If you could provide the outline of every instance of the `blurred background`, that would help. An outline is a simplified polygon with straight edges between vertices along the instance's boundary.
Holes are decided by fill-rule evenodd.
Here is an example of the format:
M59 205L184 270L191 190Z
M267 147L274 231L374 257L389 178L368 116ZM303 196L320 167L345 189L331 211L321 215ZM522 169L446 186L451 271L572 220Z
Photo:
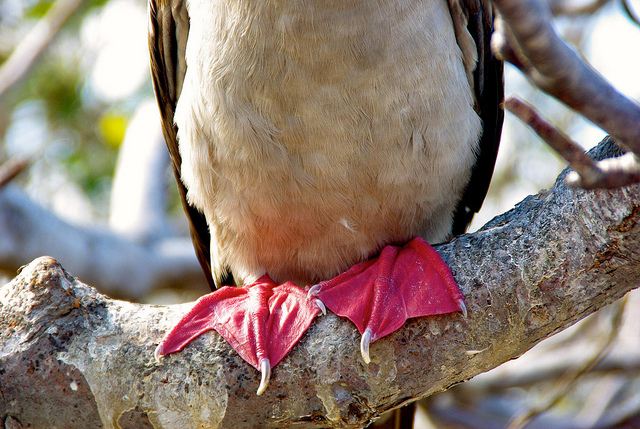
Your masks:
M167 303L190 301L209 291L193 252L162 137L150 79L147 40L147 6L145 0L0 0L0 169L9 178L23 165L27 167L0 190L0 285L13 278L17 268L44 254L56 257L71 274L111 296L140 302ZM419 420L421 427L483 428L518 427L572 428L593 427L640 427L640 314L637 293L631 293L626 300L606 308L568 330L538 345L524 357L424 401ZM566 40L621 92L634 99L640 99L640 26L632 19L640 10L640 0L548 0L554 12L556 27ZM484 207L474 220L471 232L528 196L551 186L566 164L511 115L507 114L494 178ZM539 108L550 120L589 150L604 137L604 133L537 89L531 87L516 69L506 66L506 94L516 93Z

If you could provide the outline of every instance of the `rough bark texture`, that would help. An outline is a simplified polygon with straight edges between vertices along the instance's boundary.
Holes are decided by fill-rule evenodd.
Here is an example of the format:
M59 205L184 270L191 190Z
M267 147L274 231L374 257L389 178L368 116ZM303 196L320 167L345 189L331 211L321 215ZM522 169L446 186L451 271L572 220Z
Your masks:
M130 428L263 427L361 427L384 412L411 399L433 394L518 356L543 339L617 299L640 283L640 186L611 190L586 191L569 188L560 179L553 189L528 198L511 211L494 219L478 232L437 247L453 271L467 299L468 319L456 314L411 320L399 331L371 345L372 364L365 365L359 355L359 334L351 323L332 314L319 318L291 353L273 370L271 382L264 396L255 396L260 374L239 358L217 333L206 334L179 353L156 362L152 353L162 336L191 305L151 306L111 300L71 277L51 258L38 258L0 291L0 420L6 427L71 428L114 427Z

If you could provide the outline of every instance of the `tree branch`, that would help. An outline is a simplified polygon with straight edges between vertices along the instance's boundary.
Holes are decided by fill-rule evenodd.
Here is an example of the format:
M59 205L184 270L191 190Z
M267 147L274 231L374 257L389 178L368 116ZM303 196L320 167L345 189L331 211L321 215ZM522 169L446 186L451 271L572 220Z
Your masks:
M57 0L50 8L46 15L40 20L22 40L14 50L9 58L4 62L0 68L0 98L19 81L27 74L31 67L52 41L67 20L81 5L84 0Z
M500 14L495 23L496 32L492 38L492 49L500 56L522 71L533 84L573 109L606 131L619 143L640 156L640 104L615 90L606 80L590 67L570 48L558 36L552 26L549 5L538 0L492 0ZM601 172L608 171L614 178L600 180L598 185L616 181L622 176L639 178L640 164L637 158L630 156L618 162L606 163L600 167ZM592 177L571 178L574 184L583 183L586 187L597 186L592 184Z
M561 403L527 423L526 429L547 429L636 427L634 418L640 414L640 400L634 387L638 380L638 366L640 349L634 340L639 326L640 290L636 289L617 302L588 317L561 333L543 341L518 359L505 364L468 382L420 402L436 426L458 425L480 428L506 428L515 415L531 410L539 410L552 399L561 397ZM593 367L595 357L603 359ZM614 336L613 344L608 344Z
M610 0L546 0L546 1L553 16L567 16L586 15L590 15L596 12L612 1Z
M0 189L1 189L17 176L30 164L30 160L26 158L22 157L15 157L5 162L0 165Z
M28 159L15 158L0 165L0 270L12 274L21 265L43 254L52 255L76 275L108 294L138 300L146 298L153 289L177 287L184 288L198 288L202 294L208 289L190 239L186 234L187 226L185 221L183 237L176 237L178 230L166 217L166 181L174 179L168 175L169 159L161 133L156 102L151 100L140 104L129 124L119 155L112 188L109 225L74 225L34 202L23 193L12 187L2 188L28 165Z
M124 235L117 234L104 227L74 225L63 220L31 200L26 194L10 185L0 190L0 270L14 272L20 265L43 254L53 255L82 279L99 287L103 292L138 300L144 298L152 289L189 285L201 285L205 292L206 286L189 237L159 237L142 242L137 242Z
M581 146L538 114L532 106L513 96L505 100L505 107L512 113L529 126L552 148L566 160L575 171L568 174L566 179L568 184L575 187L581 187L586 189L603 188L615 188L640 182L640 163L634 153L628 153L620 157L612 159L607 159L597 162L584 152Z
M436 393L522 354L538 342L617 299L640 283L640 186L609 190L587 191L568 187L560 179L552 189L523 200L515 209L490 221L482 230L437 247L459 283L467 301L468 320L457 314L411 320L399 331L371 345L372 363L365 366L359 355L359 335L353 324L332 314L319 318L288 357L274 368L270 385L264 396L255 396L260 374L242 360L215 332L205 335L179 353L155 362L152 352L165 332L189 309L189 304L159 307L110 300L70 277L52 258L40 258L21 271L20 275L0 291L0 418L12 418L24 426L104 427L142 427L145 423L160 427L361 427L384 412L408 401ZM611 145L598 153L612 153Z
M619 93L597 73L583 62L556 34L550 23L550 13L548 7L537 0L492 0L508 28L502 27L502 37L496 39L498 53L505 42L526 57L525 66L521 69L535 85L577 111L609 133L617 141L640 156L640 105Z
M639 26L640 26L640 16L634 7L630 4L629 0L622 0L621 2L624 10L628 18L634 23Z

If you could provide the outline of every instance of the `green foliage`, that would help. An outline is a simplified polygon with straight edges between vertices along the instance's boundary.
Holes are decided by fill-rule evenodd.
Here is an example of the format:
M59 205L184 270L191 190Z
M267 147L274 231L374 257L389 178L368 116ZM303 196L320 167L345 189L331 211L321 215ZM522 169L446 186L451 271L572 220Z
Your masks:
M101 7L107 4L109 0L90 0L88 3L89 8L94 8Z
M47 118L52 124L62 126L71 125L79 120L78 116L82 114L83 107L78 92L81 77L78 74L77 68L72 69L58 58L49 56L40 63L28 81L28 86L25 98L42 100L46 104Z
M44 0L33 3L26 11L25 14L25 18L34 18L38 19L44 17L49 10L54 1L51 0Z

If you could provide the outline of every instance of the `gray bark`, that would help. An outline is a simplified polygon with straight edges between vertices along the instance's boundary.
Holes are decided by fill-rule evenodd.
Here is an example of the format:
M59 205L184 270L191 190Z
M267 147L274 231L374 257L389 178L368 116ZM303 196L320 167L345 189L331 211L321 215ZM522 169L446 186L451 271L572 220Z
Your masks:
M152 352L164 334L190 308L190 304L167 306L140 305L109 299L71 277L51 258L39 258L29 265L10 283L0 288L0 420L7 427L153 427L161 428L231 427L362 427L382 413L411 400L434 394L521 355L536 343L614 301L640 284L640 187L589 191L567 187L561 177L552 189L527 198L513 210L494 219L481 230L436 247L451 268L467 300L468 319L456 314L410 320L401 330L372 344L370 365L363 364L359 351L359 333L351 323L332 314L319 317L288 357L275 367L266 394L255 396L260 374L243 361L215 331L204 335L181 352L155 361ZM616 148L601 145L594 155L611 154Z

